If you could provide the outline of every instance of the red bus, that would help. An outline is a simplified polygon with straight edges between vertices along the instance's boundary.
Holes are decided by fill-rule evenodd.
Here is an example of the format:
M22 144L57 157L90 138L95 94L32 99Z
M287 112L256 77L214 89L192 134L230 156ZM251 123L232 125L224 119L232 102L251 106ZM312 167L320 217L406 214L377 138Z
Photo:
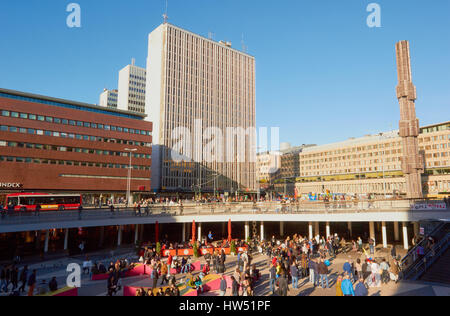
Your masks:
M39 204L41 207L41 211L53 211L76 210L81 206L82 202L81 195L75 194L57 194L35 193L14 193L8 194L4 197L4 204L5 210L10 203L14 206L14 210L19 212L35 211L37 205Z

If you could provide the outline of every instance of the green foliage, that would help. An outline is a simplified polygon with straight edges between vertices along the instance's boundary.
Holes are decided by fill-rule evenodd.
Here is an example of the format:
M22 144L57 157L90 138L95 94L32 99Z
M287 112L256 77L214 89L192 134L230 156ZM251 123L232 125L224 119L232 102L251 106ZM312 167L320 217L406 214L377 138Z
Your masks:
M236 245L234 239L231 243L231 253L232 253L236 255L237 251Z
M160 242L157 242L156 245L156 253L159 255L161 255L161 246Z
M193 245L193 253L195 258L198 258L199 257L198 248L197 242L196 241Z

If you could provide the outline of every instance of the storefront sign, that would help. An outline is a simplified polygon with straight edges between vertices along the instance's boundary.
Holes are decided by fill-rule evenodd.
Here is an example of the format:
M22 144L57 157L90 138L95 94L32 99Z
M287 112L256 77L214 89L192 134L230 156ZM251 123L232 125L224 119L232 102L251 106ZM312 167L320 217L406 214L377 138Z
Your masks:
M443 202L433 202L431 203L426 203L414 204L412 207L413 210L446 210L447 208L445 203Z
M23 188L23 184L19 183L6 183L0 182L0 188L1 190L10 189L19 189Z

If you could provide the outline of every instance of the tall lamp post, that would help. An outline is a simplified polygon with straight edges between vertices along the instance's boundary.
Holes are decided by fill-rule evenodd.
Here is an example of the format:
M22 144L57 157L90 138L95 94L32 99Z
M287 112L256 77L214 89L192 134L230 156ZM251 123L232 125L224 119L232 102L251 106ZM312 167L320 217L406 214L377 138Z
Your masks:
M126 196L128 208L129 207L133 206L131 204L130 197L131 199L131 176L132 164L131 166L132 160L132 153L137 151L138 150L134 148L134 149L125 148L124 150L128 152L129 152L129 158L130 156L129 163L128 173L127 182L127 194Z

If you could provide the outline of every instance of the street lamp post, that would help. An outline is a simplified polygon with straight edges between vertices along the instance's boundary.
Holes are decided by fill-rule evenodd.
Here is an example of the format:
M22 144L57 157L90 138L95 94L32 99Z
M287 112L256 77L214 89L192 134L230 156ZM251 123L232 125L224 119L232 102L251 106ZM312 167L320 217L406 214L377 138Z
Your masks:
M131 176L132 164L131 166L132 160L132 153L137 151L137 149L133 148L135 149L124 148L126 149L124 150L129 152L129 164L127 182L127 193L126 197L127 201L127 206L129 207L133 206L131 204Z

